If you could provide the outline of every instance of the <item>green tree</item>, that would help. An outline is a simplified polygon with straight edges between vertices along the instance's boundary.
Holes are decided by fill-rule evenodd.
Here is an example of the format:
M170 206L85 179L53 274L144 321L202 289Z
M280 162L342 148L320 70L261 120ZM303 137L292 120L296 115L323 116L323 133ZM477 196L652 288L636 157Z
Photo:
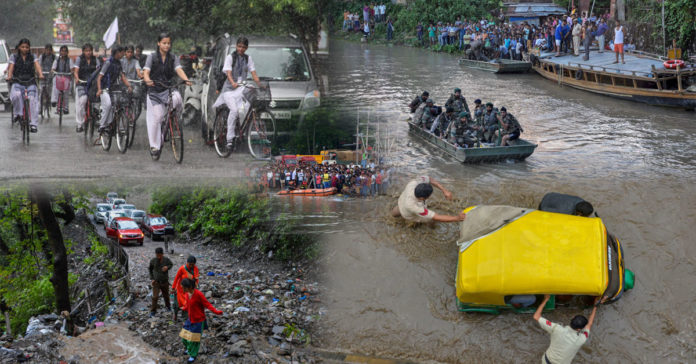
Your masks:
M53 19L56 14L56 8L54 2L50 0L2 0L0 3L0 37L6 40L9 46L13 47L21 38L28 38L34 47L53 42Z

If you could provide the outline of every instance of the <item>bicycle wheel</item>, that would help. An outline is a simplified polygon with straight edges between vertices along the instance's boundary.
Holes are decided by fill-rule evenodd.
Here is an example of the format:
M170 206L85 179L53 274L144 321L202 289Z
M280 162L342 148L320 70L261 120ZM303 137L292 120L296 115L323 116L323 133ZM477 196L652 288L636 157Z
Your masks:
M127 151L129 139L129 123L126 116L123 112L123 110L118 110L112 122L115 127L116 139L117 145L119 152L123 154Z
M215 150L219 156L224 158L228 157L232 153L232 149L227 148L227 120L229 113L229 109L223 108L217 112L213 128L213 134Z
M168 122L170 140L175 159L177 163L181 163L183 160L184 147L184 143L183 130L181 126L175 111L171 111L169 115L169 124Z
M104 151L109 151L111 146L112 142L113 135L115 131L114 125L114 121L112 120L111 124L103 131L105 132L100 133L100 139L102 147Z
M248 127L247 134L249 150L253 157L260 160L267 160L271 158L272 154L272 148L274 147L276 138L275 121L273 114L264 108L263 110L252 110L251 119Z
M59 128L62 127L62 118L64 110L63 109L63 101L64 95L63 97L63 92L60 92L58 96L58 102L57 104L58 108L59 124Z
M128 124L129 135L128 140L128 145L129 149L132 145L135 137L136 117L134 113L135 111L135 106L131 103L126 107L124 111L124 115L127 120Z

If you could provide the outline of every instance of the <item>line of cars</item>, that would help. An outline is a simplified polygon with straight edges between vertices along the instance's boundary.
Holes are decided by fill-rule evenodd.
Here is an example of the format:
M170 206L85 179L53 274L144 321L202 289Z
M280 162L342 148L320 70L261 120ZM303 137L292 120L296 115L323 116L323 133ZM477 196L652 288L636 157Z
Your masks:
M116 192L108 192L103 203L97 203L94 213L94 222L97 224L103 224L105 231L107 237L118 241L119 245L129 245L134 244L142 246L146 235L153 240L169 238L174 235L174 228L164 216L153 214L149 214L142 210L136 209L135 205L127 203L125 199L119 197Z

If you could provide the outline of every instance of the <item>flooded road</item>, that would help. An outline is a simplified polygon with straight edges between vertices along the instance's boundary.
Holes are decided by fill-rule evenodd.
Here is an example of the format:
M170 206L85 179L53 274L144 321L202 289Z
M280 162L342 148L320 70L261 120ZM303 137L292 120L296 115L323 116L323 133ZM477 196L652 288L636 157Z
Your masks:
M124 154L120 154L114 137L110 151L103 151L101 145L86 146L83 133L76 133L75 128L74 102L70 104L71 110L69 115L64 115L62 127L58 127L58 118L53 113L51 119L39 120L38 133L30 135L30 145L22 145L21 130L17 127L10 127L11 112L0 113L0 180L25 179L77 179L88 180L98 178L160 178L164 177L178 179L216 177L243 177L245 166L253 161L244 143L239 152L233 154L228 158L219 158L212 147L204 144L200 129L200 124L184 128L185 143L183 164L176 164L170 144L165 144L159 161L154 161L150 158L144 109L136 125L136 136L132 147Z
M696 220L692 207L696 201L694 146L696 131L693 112L665 109L605 98L555 85L533 74L506 77L458 68L455 57L399 48L335 42L333 94L343 101L347 112L358 107L379 109L375 113L398 139L391 156L398 170L403 172L402 183L415 174L428 174L442 181L456 196L453 202L445 201L438 190L429 205L435 211L453 214L472 204L499 204L536 207L545 193L552 191L580 195L592 203L609 228L624 244L627 267L637 273L636 287L615 304L600 307L590 340L577 355L576 362L691 362L696 355L696 320L693 315L696 293L693 289L696 271L696 248L692 242L692 226ZM457 225L411 226L388 216L400 191L396 188L388 195L369 200L301 198L282 202L286 209L308 217L313 229L325 229L323 263L327 314L315 344L328 349L382 357L441 362L538 362L550 339L527 314L505 314L498 316L459 313L456 309L454 285L458 229ZM508 108L522 123L525 138L539 143L539 148L526 162L471 166L461 165L407 135L405 103L426 88L440 105L454 87L460 87L471 105L476 97ZM561 309L547 315L549 319L566 324L579 310ZM331 219L311 217L324 211L331 211Z

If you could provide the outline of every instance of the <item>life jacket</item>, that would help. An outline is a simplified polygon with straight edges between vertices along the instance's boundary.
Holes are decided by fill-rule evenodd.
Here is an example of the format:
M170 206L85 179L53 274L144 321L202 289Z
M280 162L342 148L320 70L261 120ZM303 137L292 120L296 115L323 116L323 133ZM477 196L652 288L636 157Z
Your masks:
M26 55L26 60L24 60L20 54L16 54L14 70L13 77L20 81L29 81L34 77L35 71L34 61L34 57L31 53Z
M152 64L150 72L150 79L157 82L167 85L169 85L171 79L175 76L174 61L175 56L171 52L167 53L166 61L163 64L160 52L157 50L153 55ZM153 92L159 93L168 90L164 87L156 84L150 88Z
M80 57L79 63L78 76L80 80L87 80L93 72L95 72L97 68L97 58L93 55L89 58L90 64L87 63L87 59L83 53Z

